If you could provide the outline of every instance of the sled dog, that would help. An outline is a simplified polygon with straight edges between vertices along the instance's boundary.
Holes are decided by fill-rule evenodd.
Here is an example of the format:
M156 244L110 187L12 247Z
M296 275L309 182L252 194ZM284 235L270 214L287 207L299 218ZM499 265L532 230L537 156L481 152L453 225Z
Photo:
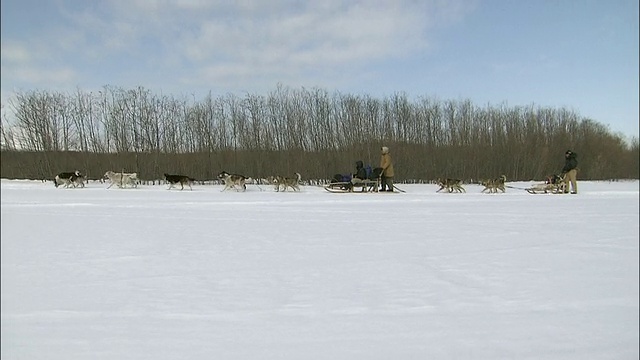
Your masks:
M283 188L282 191L286 191L289 187L294 191L300 191L299 183L301 179L301 175L299 173L295 173L295 177L293 178L284 177L280 176L276 176L275 179L276 191L279 192L281 187Z
M451 193L455 191L456 192L461 192L459 193L466 192L466 191L462 186L462 181L461 179L457 179L447 178L445 179L439 178L437 182L440 187L436 192L439 192L444 189L447 189L447 192Z
M190 188L188 189L192 190L192 184L196 180L185 175L180 175L170 174L164 173L165 180L169 183L169 186L167 190L169 190L178 184L182 185L180 190L183 190L185 184Z
M549 190L554 193L563 193L565 189L566 184L565 181L564 176L558 175L559 174L554 174L549 176L548 176L545 182L546 185Z
M247 178L243 175L235 174L230 174L225 171L219 172L218 178L224 181L225 185L222 191L229 189L234 188L238 191L246 191L246 182Z
M137 187L138 180L137 173L128 173L120 172L106 171L103 177L104 180L109 180L110 184L107 189L111 188L114 184L121 188L125 188L128 184L135 188Z
M269 176L265 179L266 184L271 185L273 185L275 190L278 191L279 185L277 179L279 177L275 176Z
M499 178L493 179L489 179L482 182L483 187L485 188L480 192L484 192L488 190L488 193L497 193L499 189L502 193L504 193L506 189L505 188L506 176L502 174Z
M369 180L380 180L381 177L383 172L383 168L377 167L373 169L372 168L372 172L370 176L369 175Z
M78 186L85 187L85 177L81 174L79 170L74 171L76 172L63 172L56 175L54 179L54 184L56 188L61 185L64 185L65 189L72 185L74 188Z

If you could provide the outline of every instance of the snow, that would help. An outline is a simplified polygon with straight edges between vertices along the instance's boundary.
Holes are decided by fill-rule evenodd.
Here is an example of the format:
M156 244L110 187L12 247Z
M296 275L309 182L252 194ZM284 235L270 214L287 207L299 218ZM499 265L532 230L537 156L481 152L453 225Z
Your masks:
M579 195L527 194L523 189L532 183L513 182L504 194L484 194L478 185L467 185L465 194L436 193L436 185L397 185L407 193L333 194L313 186L303 186L301 192L275 192L271 187L248 185L247 192L221 191L222 185L195 185L193 191L167 190L165 185L141 186L137 189L106 189L107 184L89 183L85 189L55 189L51 182L1 180L1 359L553 359L639 359L639 181L579 182Z

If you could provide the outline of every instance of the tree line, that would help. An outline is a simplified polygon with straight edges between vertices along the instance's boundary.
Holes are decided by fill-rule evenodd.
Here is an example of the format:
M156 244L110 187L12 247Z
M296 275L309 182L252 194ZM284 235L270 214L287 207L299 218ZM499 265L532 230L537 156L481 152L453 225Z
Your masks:
M37 90L15 93L9 100L0 124L1 170L3 178L49 179L57 172L78 169L97 179L107 170L137 172L143 179L161 179L163 173L183 173L201 180L213 179L221 170L261 178L271 175L301 173L306 179L326 179L337 173L353 172L357 159L376 167L382 145L390 147L396 170L396 181L407 182L429 181L441 177L454 177L468 180L490 178L505 174L509 180L540 179L560 171L564 161L563 154L568 148L578 154L580 179L639 179L639 143L636 137L627 142L622 135L612 133L606 126L564 108L495 105L477 106L469 100L440 100L428 97L409 98L405 93L397 93L383 98L327 91L319 88L291 88L280 86L267 94L206 96L202 98L156 94L142 87L131 89L106 86L97 92L78 91L74 93Z

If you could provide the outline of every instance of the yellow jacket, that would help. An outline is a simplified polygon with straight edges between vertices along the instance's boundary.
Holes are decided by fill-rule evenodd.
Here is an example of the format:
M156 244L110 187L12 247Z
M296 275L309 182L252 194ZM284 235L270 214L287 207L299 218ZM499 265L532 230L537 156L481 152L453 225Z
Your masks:
M387 177L393 177L394 175L394 170L391 156L388 152L384 152L381 156L380 162L380 166L383 170L383 175Z

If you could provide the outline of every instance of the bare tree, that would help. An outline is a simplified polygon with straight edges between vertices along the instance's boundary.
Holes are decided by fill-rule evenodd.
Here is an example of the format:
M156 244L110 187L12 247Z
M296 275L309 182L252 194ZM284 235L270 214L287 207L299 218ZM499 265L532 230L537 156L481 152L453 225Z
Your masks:
M210 94L201 100L191 97L156 96L143 87L128 90L109 86L96 93L86 93L79 89L73 94L42 91L32 91L14 94L4 108L0 124L3 175L48 177L53 170L81 164L93 174L124 167L140 171L151 179L159 179L163 172L171 170L188 172L199 178L213 178L218 170L243 171L259 176L296 171L319 177L335 171L351 171L355 160L377 164L380 145L392 146L399 181L428 181L441 176L461 177L469 180L506 174L509 179L536 179L560 170L563 152L569 148L581 154L579 178L638 178L638 139L627 141L621 134L612 134L607 127L567 109L530 106L510 107L503 104L478 107L469 100L438 100L426 97L413 100L401 92L382 98L360 95L333 93L320 89L293 89L281 85L266 95L247 94L241 98L233 94L214 97Z

